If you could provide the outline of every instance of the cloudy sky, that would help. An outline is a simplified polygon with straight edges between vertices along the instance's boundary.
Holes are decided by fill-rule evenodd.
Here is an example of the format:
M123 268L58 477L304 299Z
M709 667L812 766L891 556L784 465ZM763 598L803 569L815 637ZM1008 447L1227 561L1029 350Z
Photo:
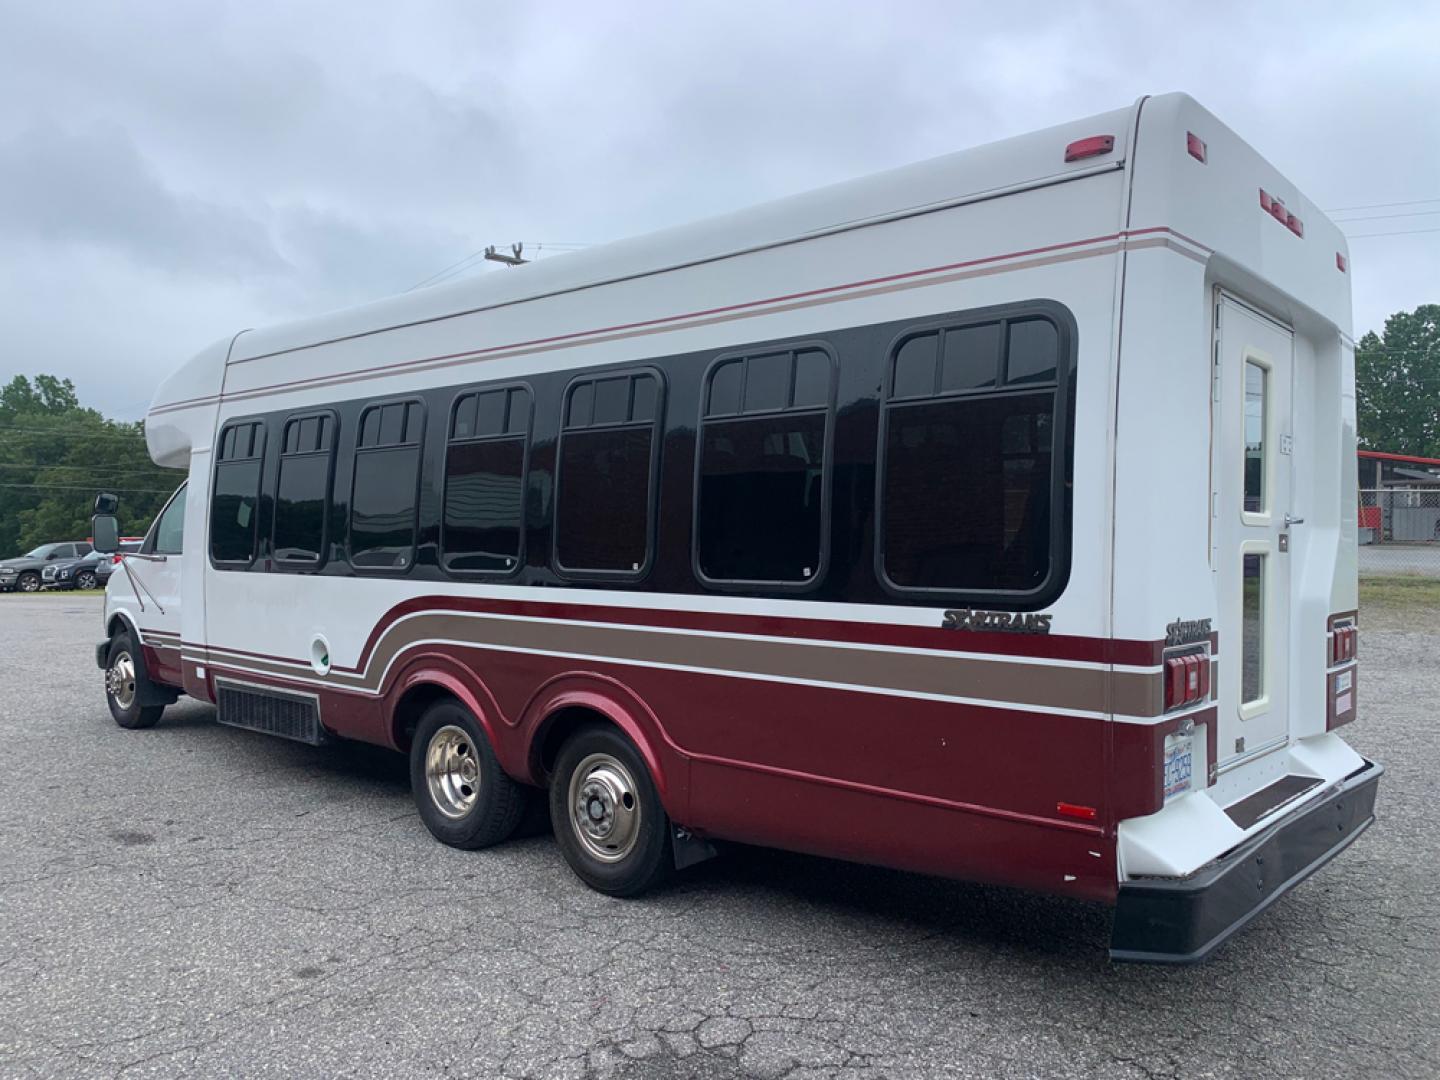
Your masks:
M1349 209L1357 333L1379 326L1389 312L1440 299L1440 5L1205 2L1191 15L1171 3L765 3L603 3L365 2L0 0L0 377L46 371L74 378L83 401L121 418L141 416L158 379L193 352L229 332L404 291L488 244L522 240L543 259L575 244L603 242L1128 104L1141 94L1185 89L1227 121L1325 209ZM506 272L482 261L466 272Z

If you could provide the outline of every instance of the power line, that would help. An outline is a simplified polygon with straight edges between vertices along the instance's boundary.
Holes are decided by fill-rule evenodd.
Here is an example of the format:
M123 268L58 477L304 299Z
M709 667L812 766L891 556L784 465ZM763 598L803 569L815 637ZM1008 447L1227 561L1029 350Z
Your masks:
M100 439L145 440L144 432L81 432L56 429L15 425L0 423L0 432L11 432L43 435L66 438Z
M1413 235L1440 232L1440 228L1429 228L1425 229L1404 230L1374 233L1354 234L1346 234L1348 240L1372 237L1379 237Z
M1328 214L1339 213L1357 210L1382 209L1400 206L1418 205L1440 202L1440 198L1430 198L1388 203L1370 204L1339 208L1334 208L1323 211Z
M123 487L112 487L108 485L56 485L25 483L14 483L0 482L0 488L29 489L38 489L50 491L76 491L95 492L99 486L103 486L114 492L168 495L173 494L173 489L147 489Z
M1422 211L1413 211L1395 214L1368 215L1344 219L1335 223L1342 225L1361 221L1395 219L1417 216L1430 216L1440 214L1440 210L1424 210Z

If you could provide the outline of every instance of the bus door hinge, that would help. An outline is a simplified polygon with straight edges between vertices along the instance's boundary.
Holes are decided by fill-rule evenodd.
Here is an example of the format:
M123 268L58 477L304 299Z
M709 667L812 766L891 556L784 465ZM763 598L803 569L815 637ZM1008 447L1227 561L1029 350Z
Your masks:
M1217 339L1214 343L1212 353L1212 403L1219 403L1221 396L1221 342Z

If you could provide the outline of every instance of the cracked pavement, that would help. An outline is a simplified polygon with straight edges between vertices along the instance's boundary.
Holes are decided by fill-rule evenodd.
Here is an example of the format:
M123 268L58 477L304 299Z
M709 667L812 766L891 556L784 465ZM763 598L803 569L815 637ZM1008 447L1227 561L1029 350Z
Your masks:
M1281 901L1205 965L1181 970L1111 965L1106 908L776 852L734 848L649 897L622 902L589 891L571 875L543 830L477 854L434 843L413 811L402 757L351 744L317 749L215 725L212 708L182 700L153 731L123 732L109 719L92 655L101 615L98 596L0 597L0 642L5 660L0 716L0 1077L174 1076L183 1074L609 1078L1156 1077L1429 1076L1440 1074L1440 828L1436 828L1440 616L1362 611L1361 719L1348 734L1359 750L1386 763L1377 825L1340 858Z

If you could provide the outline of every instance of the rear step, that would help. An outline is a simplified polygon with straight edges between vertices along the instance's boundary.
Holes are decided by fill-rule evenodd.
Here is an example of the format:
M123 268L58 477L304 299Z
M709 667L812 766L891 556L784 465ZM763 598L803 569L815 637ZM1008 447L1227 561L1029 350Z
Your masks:
M1286 804L1296 800L1322 783L1320 778L1296 774L1291 774L1283 777L1226 808L1225 812L1234 824L1243 830L1247 830L1263 818Z
M216 678L218 721L229 726L256 731L318 746L328 740L320 721L318 698L313 694L281 690Z

